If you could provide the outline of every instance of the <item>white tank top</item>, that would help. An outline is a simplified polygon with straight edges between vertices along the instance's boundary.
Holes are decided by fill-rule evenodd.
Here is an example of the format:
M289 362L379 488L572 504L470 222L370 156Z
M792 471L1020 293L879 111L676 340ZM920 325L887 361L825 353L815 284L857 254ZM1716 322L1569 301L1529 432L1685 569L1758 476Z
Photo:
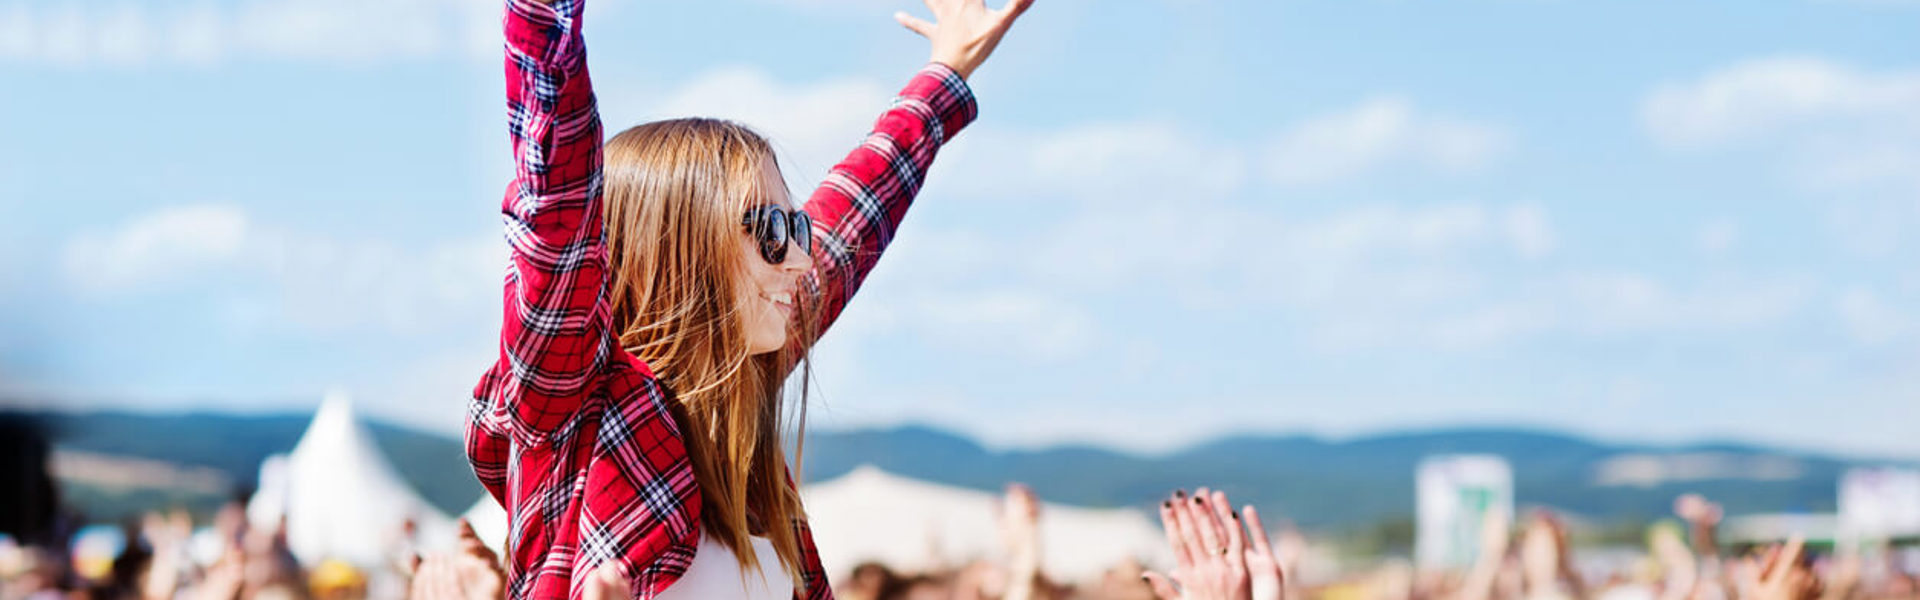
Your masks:
M767 538L755 536L749 538L759 563L758 568L745 573L743 588L743 572L734 553L727 547L703 533L694 558L682 577L658 596L659 600L743 599L748 600L790 600L794 595L794 582L780 565L776 551Z

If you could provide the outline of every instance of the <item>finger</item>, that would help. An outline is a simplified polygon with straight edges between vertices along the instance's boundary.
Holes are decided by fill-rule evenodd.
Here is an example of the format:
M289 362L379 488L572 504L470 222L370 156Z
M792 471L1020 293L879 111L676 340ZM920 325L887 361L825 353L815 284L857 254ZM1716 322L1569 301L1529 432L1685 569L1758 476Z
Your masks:
M1168 543L1173 552L1177 567L1183 571L1187 570L1193 563L1184 539L1181 534L1172 499L1162 502L1159 514Z
M1187 507L1188 516L1194 523L1202 543L1201 553L1211 560L1218 560L1224 547L1219 524L1208 507L1202 495L1196 494Z
M1763 555L1755 572L1755 578L1761 580L1770 579L1783 549L1780 545L1774 545L1769 547Z
M1246 505L1243 509L1245 523L1251 537L1253 550L1257 553L1268 556L1274 556L1268 534L1259 516L1256 508L1251 505Z
M1203 543L1199 532L1200 526L1193 517L1189 508L1194 499L1183 492L1177 492L1171 508L1178 532L1189 559L1188 567L1192 567L1205 560L1208 550Z
M1243 526L1238 516L1232 509L1224 492L1214 491L1212 495L1211 502L1216 518L1222 523L1225 531L1225 544L1229 556L1243 559L1245 546L1245 539Z
M1219 519L1215 517L1213 497L1216 492L1206 487L1196 488L1194 499L1198 501L1200 506L1205 512L1206 517L1202 522L1210 525L1215 534L1215 539L1224 543L1226 536L1226 529Z
M1034 0L1010 0L1000 11L1000 19L1003 21L1011 21L1017 18L1029 8L1030 8Z
M1801 561L1804 548L1804 538L1795 534L1788 542L1776 567L1783 573L1790 573L1796 569Z
M1021 510L1020 516L1030 520L1038 517L1040 502L1030 487L1020 483L1009 484L1008 497L1012 504Z
M1155 595L1162 600L1175 600L1181 597L1167 577L1158 573L1149 571L1142 574L1142 578L1150 587Z
M904 12L896 12L894 15L895 20L904 27L921 36L931 39L934 29L933 24Z

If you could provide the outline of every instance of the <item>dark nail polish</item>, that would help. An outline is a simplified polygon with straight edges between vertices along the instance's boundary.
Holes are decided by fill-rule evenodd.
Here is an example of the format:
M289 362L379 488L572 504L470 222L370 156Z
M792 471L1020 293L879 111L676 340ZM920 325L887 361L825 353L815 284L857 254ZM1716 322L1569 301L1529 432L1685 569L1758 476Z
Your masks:
M1230 513L1232 517L1236 521L1240 519L1240 516L1237 511L1233 511Z
M1176 490L1174 494L1174 498L1186 498L1184 490Z
M1165 508L1171 508L1172 501L1168 500L1162 502L1162 507Z
M1201 498L1196 496L1192 498L1193 503L1197 505L1202 503L1202 499Z

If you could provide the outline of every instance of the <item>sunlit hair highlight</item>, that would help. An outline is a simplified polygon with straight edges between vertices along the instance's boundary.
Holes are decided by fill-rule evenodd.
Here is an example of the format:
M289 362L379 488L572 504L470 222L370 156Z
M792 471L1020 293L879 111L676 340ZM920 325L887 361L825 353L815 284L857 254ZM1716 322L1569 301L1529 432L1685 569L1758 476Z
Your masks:
M619 133L606 144L603 193L612 280L613 323L623 348L646 362L671 392L681 433L693 464L703 500L701 524L706 534L732 549L745 571L759 564L748 536L759 534L770 540L784 569L798 581L799 541L793 523L805 517L799 498L789 482L784 446L783 380L796 365L804 368L805 350L817 332L818 294L800 293L788 343L778 352L750 356L741 303L757 296L744 265L764 259L743 247L741 218L749 207L776 201L762 173L778 164L766 138L735 122L693 118L650 122ZM804 431L806 377L802 377L794 431Z

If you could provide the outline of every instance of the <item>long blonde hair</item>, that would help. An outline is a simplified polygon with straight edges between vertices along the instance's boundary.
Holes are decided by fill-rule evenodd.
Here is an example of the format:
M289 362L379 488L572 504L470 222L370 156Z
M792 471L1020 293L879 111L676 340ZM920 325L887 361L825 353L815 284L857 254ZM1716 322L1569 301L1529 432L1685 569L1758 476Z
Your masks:
M625 130L606 142L603 199L610 256L613 321L622 347L648 364L673 396L678 423L702 494L701 521L704 532L733 550L744 570L759 564L748 536L758 533L769 539L786 571L798 580L800 540L793 525L805 516L784 457L783 385L789 370L802 363L817 326L818 294L802 292L788 343L777 352L750 356L740 304L751 284L742 265L763 259L744 249L739 239L744 211L771 198L763 169L778 167L770 143L752 130L730 121L694 118L652 122ZM804 376L801 390L796 430L805 427Z

